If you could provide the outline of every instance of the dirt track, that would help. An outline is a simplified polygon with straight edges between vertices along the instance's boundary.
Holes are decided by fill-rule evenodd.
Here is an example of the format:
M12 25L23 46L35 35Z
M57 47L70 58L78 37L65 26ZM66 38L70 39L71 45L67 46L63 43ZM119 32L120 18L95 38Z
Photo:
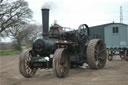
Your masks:
M73 69L70 70L70 73L68 77L63 79L56 78L56 77L53 73L52 69L44 70L39 70L36 75L32 78L24 78L24 77L20 75L18 68L18 61L19 55L13 55L11 56L0 56L0 85L128 85L128 62L117 57L115 57L113 61L110 62L108 61L104 69L100 70L82 69L79 68Z

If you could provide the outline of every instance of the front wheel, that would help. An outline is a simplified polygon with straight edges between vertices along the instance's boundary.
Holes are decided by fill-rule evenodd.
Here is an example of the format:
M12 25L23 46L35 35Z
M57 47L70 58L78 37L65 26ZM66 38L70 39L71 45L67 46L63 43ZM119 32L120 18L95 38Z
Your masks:
M70 67L70 63L69 58L65 49L64 48L60 48L56 50L54 54L53 61L53 68L55 75L59 78L63 78L67 76L69 72Z
M106 47L104 41L97 39L93 39L95 40L90 40L90 41L87 48L87 56L88 64L91 69L100 69L104 68L104 67L106 63L107 54L106 51Z
M19 70L22 75L27 78L29 78L33 76L34 74L35 76L35 74L37 70L38 69L30 67L29 60L30 60L32 56L30 52L31 50L32 49L27 49L23 51L20 56L19 61Z

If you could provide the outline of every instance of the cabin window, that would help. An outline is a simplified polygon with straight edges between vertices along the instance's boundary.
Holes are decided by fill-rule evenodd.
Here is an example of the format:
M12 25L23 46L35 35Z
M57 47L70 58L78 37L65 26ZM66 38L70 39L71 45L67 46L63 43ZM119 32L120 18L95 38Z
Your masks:
M113 29L113 33L118 33L119 32L118 27L113 27L112 31Z

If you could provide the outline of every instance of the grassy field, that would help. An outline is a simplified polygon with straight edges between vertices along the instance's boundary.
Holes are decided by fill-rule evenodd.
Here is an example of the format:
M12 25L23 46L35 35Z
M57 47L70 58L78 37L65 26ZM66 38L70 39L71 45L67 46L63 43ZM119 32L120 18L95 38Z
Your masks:
M0 50L0 55L13 55L21 53L21 51L15 50Z

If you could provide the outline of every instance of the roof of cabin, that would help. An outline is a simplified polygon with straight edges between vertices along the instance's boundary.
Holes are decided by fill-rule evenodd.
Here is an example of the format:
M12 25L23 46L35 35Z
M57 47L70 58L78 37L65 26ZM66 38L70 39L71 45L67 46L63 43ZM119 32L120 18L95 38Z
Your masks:
M119 24L128 26L127 24L119 23L106 23L108 24L103 24L95 26L89 27L92 28L98 28L100 27L104 28L106 26L114 24Z

